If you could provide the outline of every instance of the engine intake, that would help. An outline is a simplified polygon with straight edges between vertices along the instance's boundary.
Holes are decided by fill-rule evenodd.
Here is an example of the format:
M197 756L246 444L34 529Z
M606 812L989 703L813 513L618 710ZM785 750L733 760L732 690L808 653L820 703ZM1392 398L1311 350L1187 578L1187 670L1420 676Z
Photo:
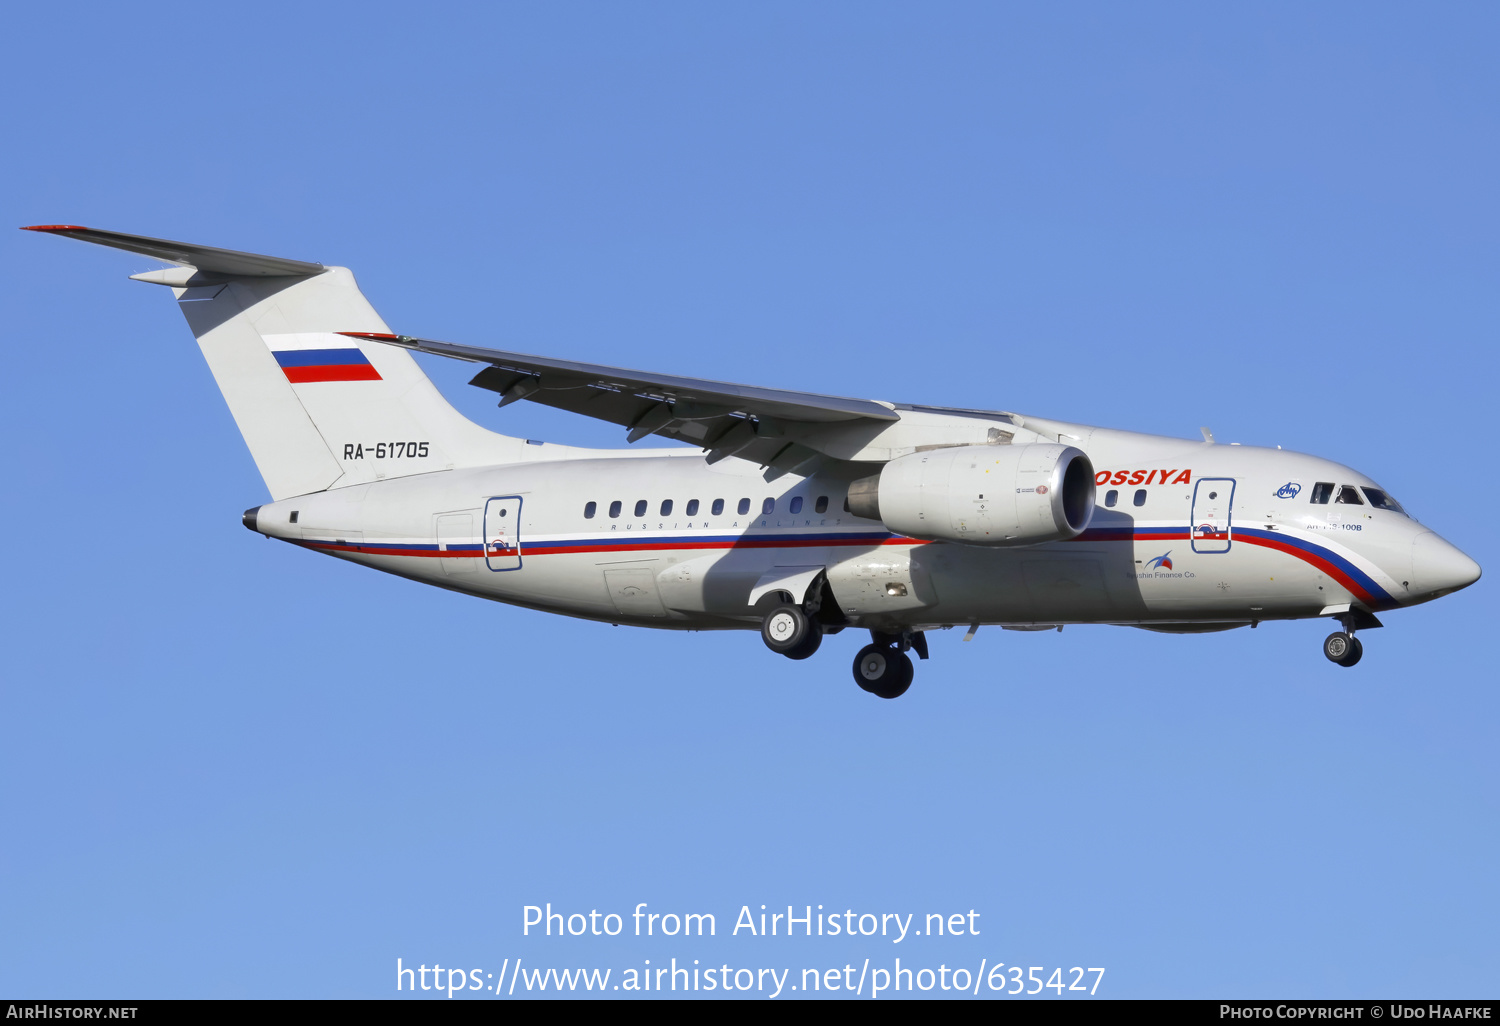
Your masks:
M1073 446L1040 443L1014 446L961 446L916 453L888 462L879 474L851 482L848 495L850 511L861 517L882 521L889 530L913 538L993 546L1021 546L1074 538L1088 527L1094 507L1094 470L1087 455Z

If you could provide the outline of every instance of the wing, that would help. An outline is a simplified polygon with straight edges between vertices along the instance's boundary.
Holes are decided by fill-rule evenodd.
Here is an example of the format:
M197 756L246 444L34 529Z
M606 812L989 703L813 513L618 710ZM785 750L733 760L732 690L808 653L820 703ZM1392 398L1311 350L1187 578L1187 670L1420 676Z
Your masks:
M873 401L780 390L560 360L396 335L344 332L351 337L379 341L437 355L488 364L470 383L500 394L500 406L524 399L628 427L628 442L654 434L700 446L709 451L709 463L734 455L766 465L794 466L815 454L797 443L806 436L828 426L868 429L856 433L872 435L902 418L892 405Z

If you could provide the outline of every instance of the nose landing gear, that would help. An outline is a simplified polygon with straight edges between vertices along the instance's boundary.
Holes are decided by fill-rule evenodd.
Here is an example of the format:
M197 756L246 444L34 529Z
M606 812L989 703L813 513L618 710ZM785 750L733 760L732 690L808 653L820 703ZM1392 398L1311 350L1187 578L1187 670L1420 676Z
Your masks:
M1370 612L1360 609L1352 609L1336 616L1345 630L1328 635L1323 644L1324 655L1332 662L1345 667L1352 667L1360 661L1363 651L1362 643L1355 637L1356 630L1374 629L1383 626L1380 620Z
M1332 662L1345 667L1351 667L1357 664L1362 656L1362 643L1350 633L1341 631L1330 634L1323 643L1323 654Z

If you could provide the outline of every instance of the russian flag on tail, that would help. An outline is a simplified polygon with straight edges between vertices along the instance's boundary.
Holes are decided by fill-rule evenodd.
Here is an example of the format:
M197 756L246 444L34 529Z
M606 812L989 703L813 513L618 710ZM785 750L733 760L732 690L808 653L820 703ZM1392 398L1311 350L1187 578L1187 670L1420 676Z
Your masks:
M359 348L332 348L328 349L302 349L275 351L272 354L291 383L381 380L381 376Z

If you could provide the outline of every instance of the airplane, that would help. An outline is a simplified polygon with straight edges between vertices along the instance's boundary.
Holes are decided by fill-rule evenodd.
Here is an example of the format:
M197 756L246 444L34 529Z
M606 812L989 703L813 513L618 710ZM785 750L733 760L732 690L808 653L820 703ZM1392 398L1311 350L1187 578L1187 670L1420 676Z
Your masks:
M1333 618L1340 626L1322 645L1327 660L1350 668L1362 659L1360 632L1382 626L1377 614L1437 599L1476 582L1481 568L1462 551L1422 525L1370 477L1326 459L1277 449L1150 435L1000 411L960 409L805 393L575 362L396 334L377 315L346 268L67 225L25 228L149 256L169 266L129 277L172 289L272 497L242 513L244 526L267 537L434 586L499 602L613 624L681 630L757 630L772 653L803 660L848 627L870 633L852 668L862 690L886 700L906 693L933 629L1059 630L1074 623L1126 625L1166 633L1201 633L1303 618ZM523 400L609 421L632 443L653 435L687 444L684 448L588 449L499 435L459 415L422 372L411 351L478 364L471 384L497 394L499 408Z

